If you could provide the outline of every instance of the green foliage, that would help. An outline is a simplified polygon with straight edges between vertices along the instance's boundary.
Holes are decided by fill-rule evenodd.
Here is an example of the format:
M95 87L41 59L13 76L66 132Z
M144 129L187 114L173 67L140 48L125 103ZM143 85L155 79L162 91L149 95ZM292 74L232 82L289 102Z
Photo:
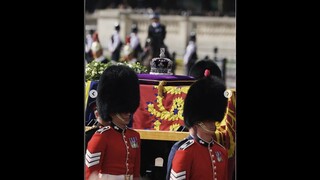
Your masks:
M102 74L104 70L112 65L116 64L117 65L124 65L128 66L134 70L137 74L145 73L147 72L147 68L139 63L139 62L134 63L136 64L131 64L124 62L117 62L119 63L110 62L106 64L107 63L96 62L98 61L93 61L89 63L88 63L85 68L85 77L86 81L94 81L99 80L99 79Z
M147 67L142 65L138 62L137 62L133 64L125 63L117 63L120 64L124 64L128 66L134 70L137 74L142 74L147 72Z

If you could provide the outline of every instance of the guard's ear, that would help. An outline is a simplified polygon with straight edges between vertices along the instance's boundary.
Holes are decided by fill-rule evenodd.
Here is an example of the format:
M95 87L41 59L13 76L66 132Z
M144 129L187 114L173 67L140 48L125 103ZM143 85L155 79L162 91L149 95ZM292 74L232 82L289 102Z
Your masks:
M98 110L96 110L95 109L94 114L97 120L100 116Z

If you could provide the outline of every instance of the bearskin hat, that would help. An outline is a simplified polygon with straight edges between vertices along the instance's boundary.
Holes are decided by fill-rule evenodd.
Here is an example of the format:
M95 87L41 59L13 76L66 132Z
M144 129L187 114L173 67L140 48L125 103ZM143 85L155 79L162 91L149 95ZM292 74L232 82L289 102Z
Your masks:
M195 79L199 79L203 77L204 75L205 70L207 69L209 70L211 75L216 76L220 78L222 78L222 73L219 67L213 60L208 59L204 59L195 63L191 68L189 72L189 76L191 76L195 78Z
M99 114L104 121L111 121L110 113L134 113L138 107L140 102L140 95L139 82L138 77L135 71L129 67L124 65L112 65L106 69L102 74L99 80L99 83L97 89L98 93L96 101Z
M225 115L227 108L228 98L224 97L224 92L226 89L224 82L219 78L215 76L209 76L200 79L193 83L188 91L186 98L184 102L184 107L183 111L184 121L185 125L189 128L196 124L196 123L205 121L220 122L222 121Z

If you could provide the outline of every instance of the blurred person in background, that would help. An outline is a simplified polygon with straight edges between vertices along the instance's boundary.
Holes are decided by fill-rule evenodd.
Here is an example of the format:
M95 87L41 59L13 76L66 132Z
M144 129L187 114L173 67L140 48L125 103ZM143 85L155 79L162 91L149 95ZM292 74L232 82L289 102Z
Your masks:
M150 44L152 48L152 58L159 57L160 53L160 48L165 48L167 54L167 48L165 45L164 40L166 36L166 26L160 23L160 15L157 13L152 13L150 16L151 23L148 27L148 35L147 39L150 39ZM171 57L166 54L166 57L169 58Z
M121 62L125 62L129 64L134 64L138 61L137 60L134 56L134 50L131 48L130 44L128 44L124 46L123 51L123 55L125 55L121 58Z
M188 75L191 68L194 65L198 58L197 53L196 39L196 35L195 32L191 32L189 37L189 41L187 46L186 49L183 59L183 61L185 69L185 75Z
M111 36L110 40L108 44L108 49L111 54L111 60L114 61L118 62L120 58L120 54L123 44L122 40L121 40L119 32L120 32L120 25L117 21L114 25L114 31L112 35Z
M87 32L85 42L85 59L87 63L89 63L93 60L92 51L91 53L91 48L93 41L93 35L95 31L96 30L91 29Z
M103 50L101 45L98 41L94 41L92 44L91 49L92 54L94 59L92 60L95 61L103 63L108 63L109 61L110 60L106 58L103 54Z
M142 49L142 48L139 37L138 36L138 26L136 24L132 24L131 29L131 31L130 35L128 35L126 44L130 44L130 46L133 51L133 57L136 59L138 59L143 50Z

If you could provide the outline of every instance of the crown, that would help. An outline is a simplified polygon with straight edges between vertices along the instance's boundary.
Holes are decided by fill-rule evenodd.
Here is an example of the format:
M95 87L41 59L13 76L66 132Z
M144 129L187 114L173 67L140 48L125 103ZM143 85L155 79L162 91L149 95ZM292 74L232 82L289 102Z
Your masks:
M151 68L150 70L150 74L159 75L172 75L172 69L173 63L171 59L165 58L165 48L160 48L160 54L159 58L153 58L150 64Z

